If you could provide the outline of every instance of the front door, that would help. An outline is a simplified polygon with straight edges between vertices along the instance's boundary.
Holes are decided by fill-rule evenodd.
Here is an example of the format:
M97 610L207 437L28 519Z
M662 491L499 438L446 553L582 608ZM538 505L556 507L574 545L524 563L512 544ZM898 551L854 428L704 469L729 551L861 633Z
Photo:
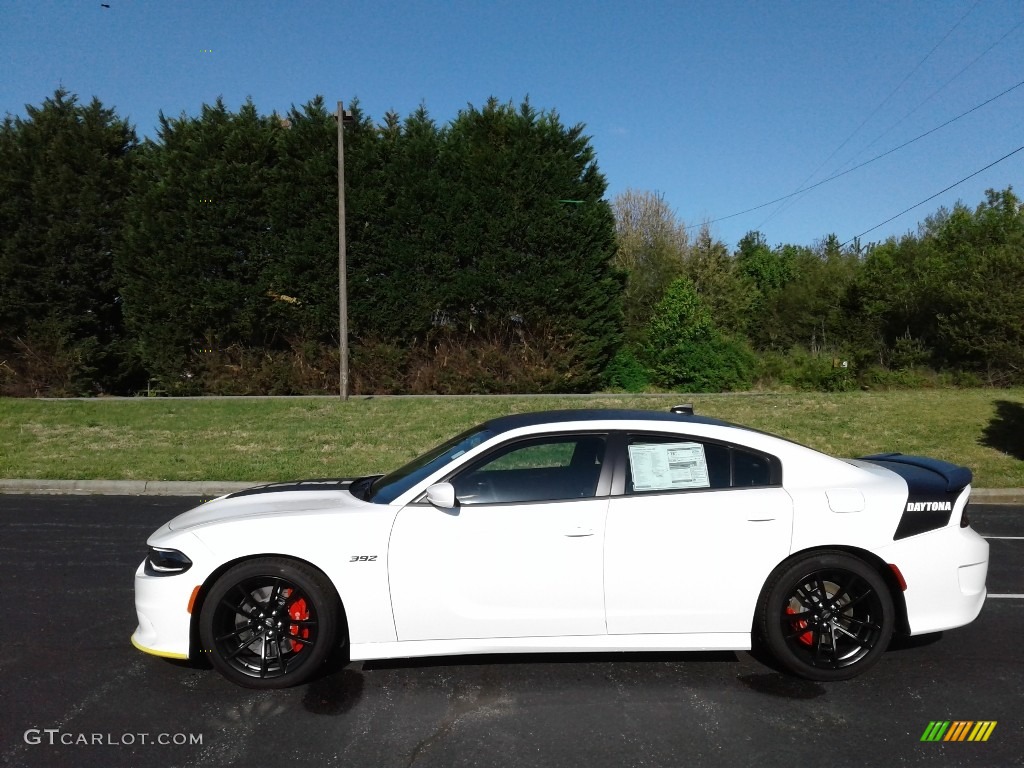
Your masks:
M539 637L604 634L603 553L607 493L596 493L604 474L604 435L563 435L516 440L499 448L451 478L459 503L454 509L438 509L424 502L407 505L397 516L389 547L389 574L398 640Z

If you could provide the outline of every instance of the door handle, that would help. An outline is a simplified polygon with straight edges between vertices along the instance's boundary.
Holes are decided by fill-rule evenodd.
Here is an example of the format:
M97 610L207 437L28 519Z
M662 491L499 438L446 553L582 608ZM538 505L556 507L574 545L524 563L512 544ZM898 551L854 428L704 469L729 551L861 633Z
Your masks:
M771 517L765 517L763 518L748 518L748 522L770 522L775 520L777 518Z
M563 534L567 537L585 537L593 535L593 529L589 528L585 528L581 526L577 526L577 527L568 531Z

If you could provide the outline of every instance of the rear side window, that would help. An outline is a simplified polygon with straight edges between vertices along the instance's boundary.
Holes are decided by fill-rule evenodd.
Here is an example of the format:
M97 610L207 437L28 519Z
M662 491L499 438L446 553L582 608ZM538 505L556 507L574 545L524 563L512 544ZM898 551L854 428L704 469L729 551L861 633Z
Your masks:
M731 445L664 435L629 435L627 442L627 473L625 490L627 494L707 489L720 490L735 488L766 487L781 484L781 473L777 459Z
M768 457L762 456L735 447L731 449L733 474L732 481L732 487L755 487L772 485L772 460Z

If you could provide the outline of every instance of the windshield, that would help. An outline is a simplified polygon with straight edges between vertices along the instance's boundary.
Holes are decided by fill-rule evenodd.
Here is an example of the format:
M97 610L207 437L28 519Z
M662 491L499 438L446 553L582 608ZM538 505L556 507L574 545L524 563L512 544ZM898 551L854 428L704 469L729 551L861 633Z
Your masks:
M425 453L397 470L376 480L370 487L364 500L376 503L387 504L443 466L494 436L495 432L477 425Z

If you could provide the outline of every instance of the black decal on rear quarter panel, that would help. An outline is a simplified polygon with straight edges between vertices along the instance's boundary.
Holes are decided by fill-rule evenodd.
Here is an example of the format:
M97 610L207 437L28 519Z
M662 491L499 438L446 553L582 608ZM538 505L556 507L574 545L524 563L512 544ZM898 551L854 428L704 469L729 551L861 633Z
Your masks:
M955 503L962 490L971 482L972 474L969 469L933 459L897 454L883 454L864 458L901 476L907 482L908 494L901 517L893 538L897 540L945 527L949 523Z
M893 538L897 540L944 527L949 523L956 494L943 494L942 497L926 496L911 493L905 506L903 514Z

